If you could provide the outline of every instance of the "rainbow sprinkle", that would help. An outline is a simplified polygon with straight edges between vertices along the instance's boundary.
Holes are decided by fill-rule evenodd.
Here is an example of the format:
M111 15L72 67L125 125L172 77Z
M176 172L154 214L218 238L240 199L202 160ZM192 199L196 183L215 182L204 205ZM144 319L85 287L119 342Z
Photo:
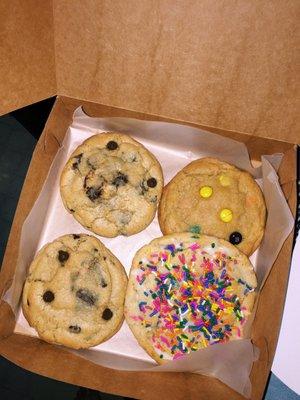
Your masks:
M153 346L157 349L160 358L169 358L176 359L185 354L213 344L228 341L232 335L241 336L241 326L246 321L247 310L241 304L241 299L254 289L241 279L235 280L230 273L237 260L219 251L214 251L213 256L200 247L199 243L190 243L185 249L183 243L176 245L170 244L140 262L136 277L137 282L141 289L142 300L138 305L139 314L131 316L135 321L141 321L141 325L151 330ZM215 248L215 243L211 243L211 247Z

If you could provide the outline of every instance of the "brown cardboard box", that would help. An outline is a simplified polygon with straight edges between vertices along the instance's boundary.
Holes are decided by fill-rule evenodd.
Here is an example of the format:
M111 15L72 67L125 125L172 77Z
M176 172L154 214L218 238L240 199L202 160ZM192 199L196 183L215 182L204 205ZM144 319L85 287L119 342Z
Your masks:
M0 297L10 287L14 273L22 224L40 191L52 161L71 121L74 109L82 103L89 116L121 116L181 122L194 125L246 143L252 160L259 160L261 154L285 153L279 172L280 182L293 213L296 206L296 155L294 143L299 142L299 116L297 112L296 35L298 2L294 0L287 2L231 1L123 0L43 0L4 0L0 3L1 33L0 94L1 98L0 113L4 113L53 95L58 96L43 133L36 147L21 195L10 235L0 276ZM240 399L240 395L215 379L188 373L176 373L122 372L97 366L68 352L34 338L14 333L14 317L8 305L0 301L0 353L17 364L32 371L64 381L134 398L155 399L162 395L165 399ZM252 399L258 399L262 396L275 352L289 270L292 233L282 249L262 291L253 328L253 341L261 350L259 361L255 362L251 375L253 387Z

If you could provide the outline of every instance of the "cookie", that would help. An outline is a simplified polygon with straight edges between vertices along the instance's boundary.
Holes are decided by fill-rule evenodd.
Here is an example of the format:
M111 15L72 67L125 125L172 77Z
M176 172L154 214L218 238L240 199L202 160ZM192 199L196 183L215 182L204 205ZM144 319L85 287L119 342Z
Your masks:
M97 234L107 237L114 237L118 235L124 235L128 236L139 232L146 228L154 218L161 195L163 186L163 177L160 164L152 154L142 145L127 135L114 132L96 134L83 142L73 153L62 171L60 183L61 195L65 207L76 219L81 225Z
M209 236L186 233L180 233L155 239L136 253L131 268L125 303L125 314L126 320L137 340L153 359L159 363L178 358L193 351L215 344L243 337L243 326L253 307L257 282L253 268L247 257L229 242Z
M24 285L22 303L24 315L28 322L38 333L40 338L48 342L67 346L75 349L86 348L97 345L108 339L118 331L122 324L124 301L127 283L127 278L124 268L115 256L95 237L83 234L74 234L60 237L43 247L39 252L30 266L28 275Z
M169 183L164 189L158 213L159 223L163 234L168 234L187 231L215 236L229 241L247 255L252 254L261 242L264 232L266 217L266 209L263 195L260 188L250 174L222 161L211 158L204 158L192 162L180 171Z

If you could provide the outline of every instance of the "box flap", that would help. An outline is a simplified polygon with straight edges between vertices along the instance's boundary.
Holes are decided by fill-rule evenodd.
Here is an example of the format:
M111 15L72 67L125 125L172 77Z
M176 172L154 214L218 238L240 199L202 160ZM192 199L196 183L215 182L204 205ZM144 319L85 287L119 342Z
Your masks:
M297 91L296 33L297 23L297 14L300 4L297 0L286 2L268 2L250 1L229 2L225 0L214 2L207 0L201 1L122 1L102 0L102 2L54 0L55 40L57 71L58 93L72 97L216 127L294 142L300 141L299 126L299 114L296 107Z
M300 118L297 109L299 82L297 78L297 14L300 4L297 0L287 2L228 2L224 0L213 2L208 0L180 2L176 0L132 1L128 2L107 0L92 2L88 0L52 0L38 1L2 0L0 6L1 60L0 69L1 114L59 93L68 96L219 128L283 140L294 143L300 142Z
M53 13L52 0L46 0L42 1L30 0L25 1L17 0L2 0L0 3L0 94L1 98L0 105L0 115L51 96L56 95L55 61L54 50Z

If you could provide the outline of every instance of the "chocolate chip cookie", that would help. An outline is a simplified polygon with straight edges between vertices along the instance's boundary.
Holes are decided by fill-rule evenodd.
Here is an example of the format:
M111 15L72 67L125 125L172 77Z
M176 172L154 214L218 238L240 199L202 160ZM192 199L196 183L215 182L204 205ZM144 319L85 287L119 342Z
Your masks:
M263 237L266 219L266 209L263 195L258 185L250 174L222 161L211 158L204 158L192 162L179 172L164 189L159 209L159 223L163 234L188 231L216 236L225 239L235 245L243 252L248 255L252 254L259 245Z
M61 344L75 349L86 348L97 345L108 339L118 331L123 321L123 308L127 282L127 278L124 268L115 256L95 237L83 234L74 234L60 237L43 247L39 252L30 266L28 275L24 285L22 302L23 312L29 324L36 329L40 337L47 342Z
M112 237L119 235L124 235L128 236L139 232L146 228L154 218L163 187L163 176L160 164L152 154L142 145L127 135L115 132L108 132L95 135L86 140L74 151L62 172L60 182L61 196L66 209L86 228L101 236Z
M155 239L138 251L134 257L130 274L125 304L125 314L126 320L139 343L153 359L160 363L170 360L179 358L186 354L217 343L223 343L233 339L243 338L243 327L253 307L257 282L253 268L248 258L233 245L223 240L208 236L189 233L180 233Z

